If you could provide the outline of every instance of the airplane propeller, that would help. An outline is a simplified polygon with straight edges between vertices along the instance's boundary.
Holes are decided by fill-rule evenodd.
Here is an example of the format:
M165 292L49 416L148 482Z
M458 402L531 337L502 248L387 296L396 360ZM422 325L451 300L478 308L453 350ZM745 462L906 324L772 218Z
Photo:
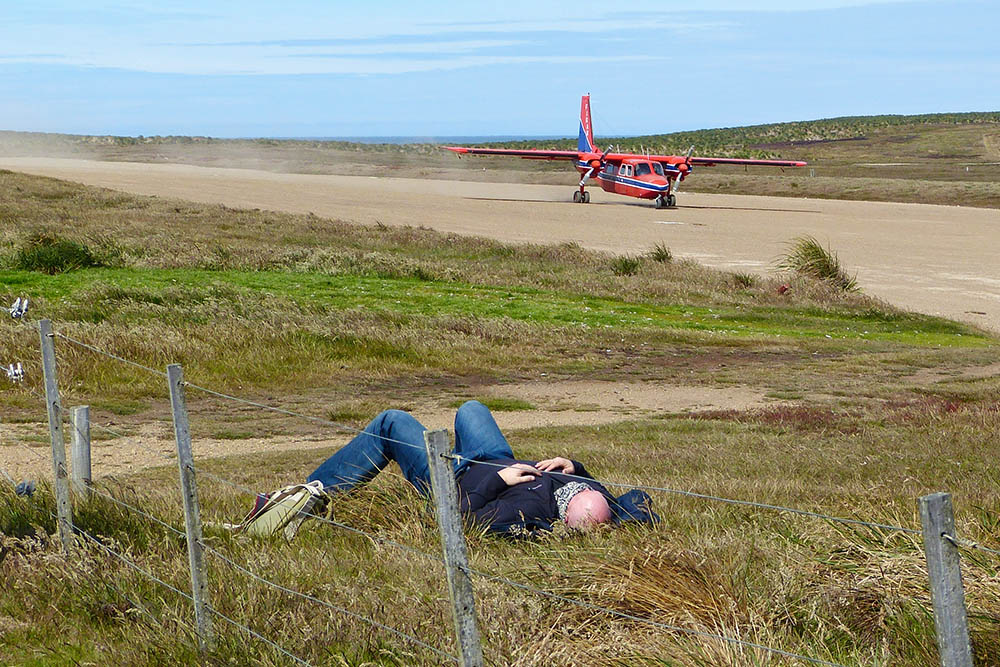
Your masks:
M695 146L691 145L685 156L684 162L677 165L678 170L681 172L678 180L683 180L691 170L691 159Z
M599 158L591 159L588 163L590 167L587 172L584 173L579 184L582 188L588 179L589 179L595 170L602 170L606 162L606 158L614 145L610 145Z

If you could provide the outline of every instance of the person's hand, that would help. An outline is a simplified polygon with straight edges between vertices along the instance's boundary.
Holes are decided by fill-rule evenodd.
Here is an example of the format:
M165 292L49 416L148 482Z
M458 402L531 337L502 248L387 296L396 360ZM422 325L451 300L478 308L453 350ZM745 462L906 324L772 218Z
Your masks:
M540 475L539 471L527 464L517 463L502 469L497 473L509 487L525 482L531 481L535 479Z
M540 461L535 464L535 469L542 471L561 471L562 473L571 475L575 473L575 468L572 462L568 459L561 457L552 458Z

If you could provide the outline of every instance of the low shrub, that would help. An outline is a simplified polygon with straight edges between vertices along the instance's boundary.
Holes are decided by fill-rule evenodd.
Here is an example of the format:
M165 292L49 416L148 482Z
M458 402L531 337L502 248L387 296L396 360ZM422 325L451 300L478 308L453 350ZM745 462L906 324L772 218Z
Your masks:
M638 272L641 265L641 257L633 256L627 254L615 258L612 262L611 267L615 275L622 276L630 276L634 275Z
M13 268L21 270L36 271L52 275L81 268L101 266L102 264L89 247L85 244L75 241L61 238L48 232L41 232L30 237L17 251L13 260Z

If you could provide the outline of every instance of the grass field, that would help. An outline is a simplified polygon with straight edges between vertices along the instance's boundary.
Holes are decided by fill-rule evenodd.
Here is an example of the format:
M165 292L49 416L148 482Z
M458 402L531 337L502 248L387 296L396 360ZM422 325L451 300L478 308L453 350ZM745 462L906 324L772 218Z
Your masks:
M0 171L0 299L32 298L31 318L50 318L60 333L153 369L181 362L187 381L359 428L384 407L453 406L490 388L532 379L638 383L658 387L749 387L774 399L764 409L635 415L611 424L531 428L509 434L516 452L528 458L570 454L607 482L688 490L915 528L917 497L940 489L954 493L959 535L999 549L1000 497L995 461L1000 401L996 337L964 325L907 312L815 279L787 272L757 278L706 269L650 248L631 275L618 269L621 259L571 246L516 246L413 228L361 227L324 219L133 196ZM922 548L916 536L653 492L662 524L511 542L468 530L472 568L638 617L848 665L927 665L937 660ZM30 504L0 484L0 582L0 661L15 664L150 664L198 662L189 602L92 545L63 560L49 513L55 502L44 486ZM446 586L436 563L357 533L314 523L293 542L251 540L208 526L209 546L254 573L393 627L454 654ZM475 586L487 657L494 664L786 665L786 659L718 640L659 629L476 577ZM440 656L355 618L279 593L210 556L208 572L214 607L314 664L438 664ZM112 452L151 428L170 429L163 378L58 340L59 376L65 405L89 404L102 431L99 451ZM268 490L305 477L326 452L294 450L219 458L201 450L198 467L237 486L200 476L203 517L213 523L238 520L252 503L244 489ZM189 589L184 539L101 495L77 506L76 524L179 590ZM396 473L334 503L334 520L432 555L440 549L433 514ZM9 317L0 323L0 361L23 360L28 378L2 393L2 450L46 453L36 330ZM196 453L199 439L330 438L330 427L188 391ZM963 570L977 665L1000 665L1000 559L967 550ZM97 489L177 527L184 525L167 441L163 465L99 481ZM287 664L275 649L217 621L218 643L204 664ZM510 399L492 404L505 413L537 409L530 401Z

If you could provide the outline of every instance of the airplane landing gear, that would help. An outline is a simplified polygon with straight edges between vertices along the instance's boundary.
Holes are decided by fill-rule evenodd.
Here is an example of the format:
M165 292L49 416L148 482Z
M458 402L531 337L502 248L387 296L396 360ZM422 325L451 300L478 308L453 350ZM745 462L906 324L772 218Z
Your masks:
M659 196L655 199L655 206L657 209L664 208L671 208L676 207L676 197L672 194L664 196L663 195Z
M574 191L573 198L574 203L590 203L591 198L589 192L580 190Z

